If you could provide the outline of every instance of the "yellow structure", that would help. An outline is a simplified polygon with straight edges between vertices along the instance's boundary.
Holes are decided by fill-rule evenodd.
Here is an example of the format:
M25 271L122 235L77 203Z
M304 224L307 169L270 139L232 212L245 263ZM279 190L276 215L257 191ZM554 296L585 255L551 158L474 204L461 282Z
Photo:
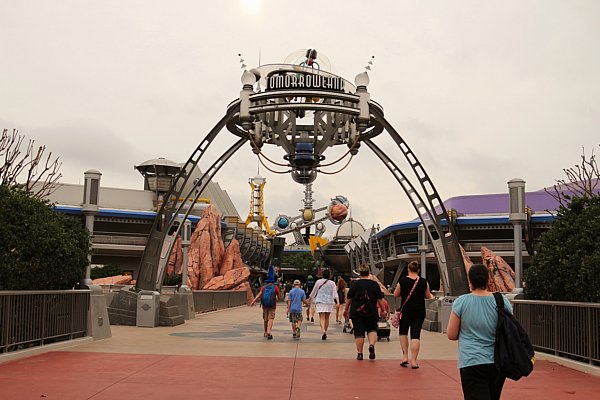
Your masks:
M328 242L328 240L324 238L317 236L312 235L314 236L310 236L309 241L309 245L312 255L314 256L316 248L319 247L324 247Z
M263 193L266 182L266 178L258 176L249 179L249 184L252 190L251 195L251 199L250 210L245 222L247 226L252 222L256 222L258 226L266 232L269 236L273 236L275 233L270 227L267 218L264 214L264 202Z

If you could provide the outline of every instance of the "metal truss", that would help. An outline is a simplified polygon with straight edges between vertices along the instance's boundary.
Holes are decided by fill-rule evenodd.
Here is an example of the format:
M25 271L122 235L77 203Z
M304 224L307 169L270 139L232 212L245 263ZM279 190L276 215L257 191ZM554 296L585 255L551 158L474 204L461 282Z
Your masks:
M192 172L197 166L201 158L205 155L208 148L226 124L239 111L239 107L230 107L225 115L199 144L175 179L155 219L143 254L138 277L135 288L149 290L159 290L162 286L164 272L174 243L185 220L191 211L192 207L182 212L187 203L179 201ZM193 186L183 198L187 199L193 196L192 204L194 204L213 177L225 163L248 139L241 138L221 155Z
M416 156L405 141L385 118L380 107L371 107L370 111L372 116L388 133L402 152L416 176L421 189L424 193L427 203L424 202L422 197L415 187L390 157L369 139L363 141L378 157L395 177L415 209L427 232L438 260L438 265L446 293L455 296L469 292L468 282L465 268L456 234L453 225L448 223L448 232L444 234L442 228L442 220L449 221L448 215L442 201L433 183Z
M302 67L286 65L264 65L253 72L245 71L242 76L243 88L238 99L230 104L225 115L201 142L176 178L171 189L156 218L144 253L137 286L142 289L156 289L161 287L163 274L174 242L181 227L191 208L182 214L183 204L177 204L191 173L223 127L241 138L218 159L193 186L186 198L196 192L196 199L221 166L249 139L255 153L260 155L262 146L266 144L277 145L286 151L287 166L291 168L292 179L301 184L311 184L321 170L324 150L335 145L348 145L348 153L355 156L362 141L375 153L393 175L407 195L428 233L436 255L445 290L449 295L458 295L468 292L466 273L457 238L452 224L448 224L448 233L444 236L442 220L449 221L448 215L431 180L411 149L384 116L382 106L371 100L366 88L369 80L365 72L357 76L355 91L351 94L351 83L346 87L347 91L297 89L254 91L254 85L260 76L283 82L294 82L298 79L325 76L329 82L342 82L332 74L321 71L316 75L313 70ZM392 159L370 140L386 130L403 154L416 176L418 184L413 185ZM262 238L258 232L249 232L232 223L225 239L239 238L244 259L260 262L264 254L259 251ZM352 268L363 262L372 263L375 256L384 257L386 252L378 246L376 252L366 246L357 247L349 253ZM312 124L301 123L310 111L312 116ZM417 191L418 186L423 195Z

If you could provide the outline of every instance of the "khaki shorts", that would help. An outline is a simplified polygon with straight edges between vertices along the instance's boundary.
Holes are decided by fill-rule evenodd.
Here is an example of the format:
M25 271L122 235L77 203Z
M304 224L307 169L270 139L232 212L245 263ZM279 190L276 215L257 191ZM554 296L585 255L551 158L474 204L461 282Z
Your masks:
M275 308L273 307L269 308L263 308L263 319L264 321L273 320L275 319Z

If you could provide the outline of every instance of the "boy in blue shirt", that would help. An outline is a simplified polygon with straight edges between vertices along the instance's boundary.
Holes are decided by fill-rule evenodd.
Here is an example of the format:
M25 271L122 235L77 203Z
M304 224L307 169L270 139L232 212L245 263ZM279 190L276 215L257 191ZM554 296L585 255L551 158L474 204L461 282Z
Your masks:
M302 313L302 303L308 305L308 301L306 299L306 293L301 288L301 283L298 279L293 282L293 289L289 292L288 296L287 305L287 313L289 317L289 321L292 323L293 337L295 339L300 339L300 330L303 318Z

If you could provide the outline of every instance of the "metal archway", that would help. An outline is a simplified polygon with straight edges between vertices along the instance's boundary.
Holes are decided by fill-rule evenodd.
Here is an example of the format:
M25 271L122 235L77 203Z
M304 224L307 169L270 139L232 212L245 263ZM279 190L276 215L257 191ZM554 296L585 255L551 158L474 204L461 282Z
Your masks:
M452 225L448 224L448 233L443 235L442 220L449 220L441 199L430 178L412 150L384 116L382 106L371 100L366 88L368 77L365 73L357 75L355 87L347 81L330 73L297 66L272 64L259 67L251 72L245 71L242 77L243 88L238 99L230 104L225 115L201 142L176 178L171 189L156 218L144 252L137 284L138 289L160 289L165 268L174 242L182 225L190 210L182 214L182 205L177 203L192 171L205 154L207 149L224 127L241 138L222 154L194 185L185 198L196 192L196 199L226 161L246 142L250 141L254 152L260 154L262 145L273 144L284 148L294 181L303 184L311 183L317 177L325 148L337 145L347 145L352 156L356 154L361 142L365 143L390 171L407 195L427 231L434 248L446 293L455 296L469 291L466 273L457 238ZM419 181L415 186L389 156L371 140L383 131L387 132L401 151ZM255 83L263 77L266 89L255 91ZM313 124L306 124L303 117L312 112Z

